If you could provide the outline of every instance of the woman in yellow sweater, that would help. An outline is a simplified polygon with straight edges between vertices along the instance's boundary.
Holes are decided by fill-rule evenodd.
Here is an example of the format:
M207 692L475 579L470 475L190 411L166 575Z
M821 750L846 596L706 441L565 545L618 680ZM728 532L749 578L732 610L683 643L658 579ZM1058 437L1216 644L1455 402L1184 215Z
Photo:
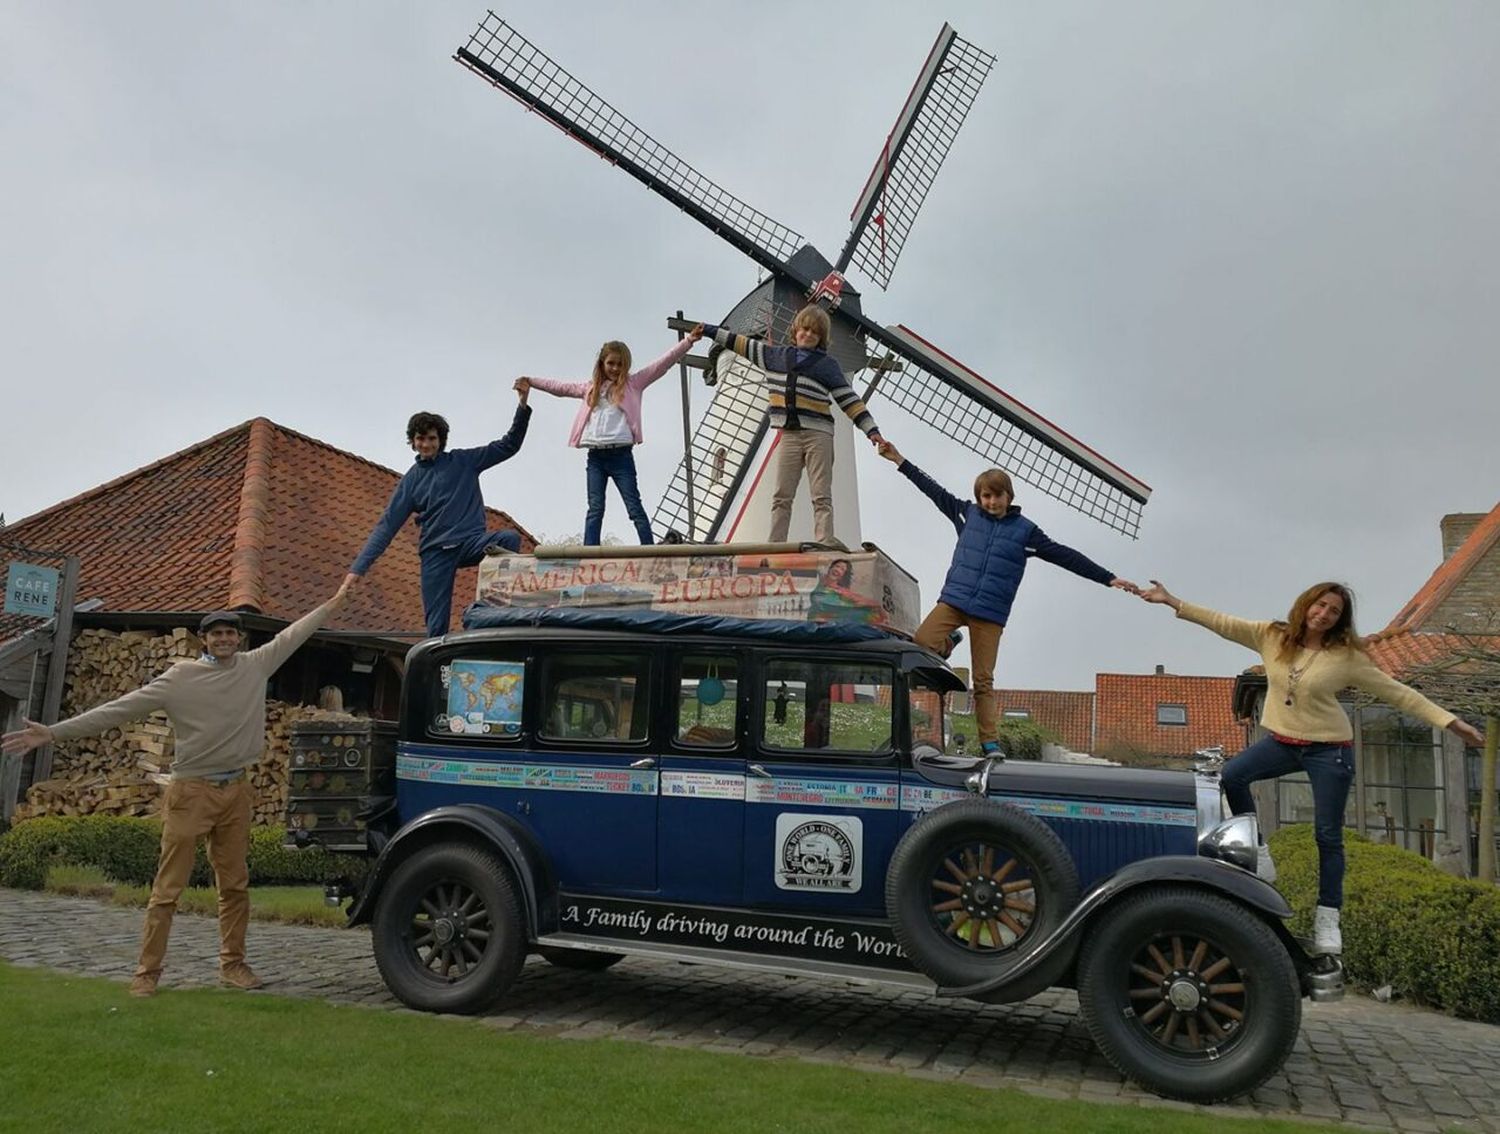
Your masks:
M1300 771L1307 772L1313 796L1315 840L1319 850L1319 897L1314 919L1314 946L1317 953L1341 953L1340 914L1344 875L1343 822L1346 801L1354 773L1351 724L1336 695L1352 686L1384 701L1404 713L1451 731L1476 747L1484 742L1481 732L1381 671L1368 656L1353 624L1353 596L1344 584L1320 582L1299 595L1285 621L1250 621L1182 601L1154 579L1142 596L1146 601L1171 606L1179 616L1260 653L1268 683L1261 724L1268 734L1226 763L1221 782L1233 814L1254 812L1250 784ZM1266 846L1260 848L1258 874L1274 882L1275 870Z

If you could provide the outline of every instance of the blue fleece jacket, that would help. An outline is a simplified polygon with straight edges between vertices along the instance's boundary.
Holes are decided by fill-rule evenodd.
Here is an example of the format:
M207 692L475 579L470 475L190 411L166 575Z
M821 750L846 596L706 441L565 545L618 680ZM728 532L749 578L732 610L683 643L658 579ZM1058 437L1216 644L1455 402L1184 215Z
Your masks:
M991 516L974 501L961 499L950 493L912 463L904 460L898 470L920 489L953 522L959 538L938 600L977 618L1005 625L1029 557L1034 556L1107 586L1116 576L1079 552L1048 538L1035 523L1022 516L1019 506L1011 505L1004 517Z
M428 461L418 457L399 483L386 508L349 570L362 577L380 556L408 517L415 514L420 534L419 554L483 533L487 527L478 474L513 456L520 449L528 428L531 407L520 404L507 435L480 448L444 450Z

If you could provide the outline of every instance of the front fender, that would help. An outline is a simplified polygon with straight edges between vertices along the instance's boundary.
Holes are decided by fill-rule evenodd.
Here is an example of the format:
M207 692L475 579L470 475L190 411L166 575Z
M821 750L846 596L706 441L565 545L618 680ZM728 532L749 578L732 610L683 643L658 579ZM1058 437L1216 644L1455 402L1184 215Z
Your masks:
M1208 858L1183 855L1143 859L1130 864L1108 877L1087 893L1062 924L1023 961L1003 975L972 986L938 989L938 995L993 1000L1009 985L1028 986L1028 978L1058 958L1059 952L1076 950L1078 933L1099 910L1121 895L1142 885L1172 882L1193 884L1216 890L1271 919L1283 920L1293 912L1283 896L1270 884L1240 868Z
M498 851L510 866L520 890L530 938L556 922L556 888L549 862L528 830L514 818L492 808L474 805L456 805L436 808L419 816L399 829L381 851L364 888L349 912L349 926L370 922L380 892L397 865L416 850L452 838L469 842L480 842Z

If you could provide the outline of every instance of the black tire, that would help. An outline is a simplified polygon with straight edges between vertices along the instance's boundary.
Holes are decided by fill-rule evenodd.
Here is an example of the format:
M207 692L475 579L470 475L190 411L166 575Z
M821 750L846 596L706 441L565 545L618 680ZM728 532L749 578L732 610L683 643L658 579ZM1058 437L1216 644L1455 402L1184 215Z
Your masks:
M1059 926L1080 898L1076 866L1060 838L1041 820L1012 806L976 797L948 803L919 819L902 838L892 857L886 880L886 905L895 938L914 965L943 988L965 987L1004 975ZM1013 999L1000 991L997 999Z
M553 946L540 946L537 950L540 956L550 964L561 968L579 971L596 972L606 970L624 959L622 954Z
M1255 1089L1281 1068L1296 1041L1301 1017L1300 987L1293 962L1273 929L1253 913L1224 896L1191 887L1155 886L1122 897L1090 925L1077 972L1081 1013L1097 1046L1117 1069L1146 1088L1167 1097L1202 1103L1226 1101Z
M372 924L373 949L378 969L391 992L407 1006L424 1011L474 1014L495 1004L517 977L525 960L526 940L519 902L508 866L492 852L464 844L439 844L419 850L398 866L377 901Z

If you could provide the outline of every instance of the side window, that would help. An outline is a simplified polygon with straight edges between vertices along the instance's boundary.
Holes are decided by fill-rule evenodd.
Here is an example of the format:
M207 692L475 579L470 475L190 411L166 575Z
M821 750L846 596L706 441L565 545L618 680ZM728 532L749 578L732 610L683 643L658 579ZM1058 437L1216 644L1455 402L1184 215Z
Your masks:
M519 658L513 660L456 657L437 666L435 677L436 686L429 701L433 714L426 731L439 735L512 739L520 735L525 682L525 661Z
M677 719L675 734L678 745L707 748L729 748L735 745L739 670L738 660L732 655L688 654L682 656L679 668Z
M537 732L550 740L593 742L643 741L648 734L647 689L649 658L644 654L578 654L558 653L546 659L542 667L542 712Z
M827 662L816 660L770 661L766 667L762 737L767 748L805 751L823 754L882 754L891 751L893 674L890 666Z

